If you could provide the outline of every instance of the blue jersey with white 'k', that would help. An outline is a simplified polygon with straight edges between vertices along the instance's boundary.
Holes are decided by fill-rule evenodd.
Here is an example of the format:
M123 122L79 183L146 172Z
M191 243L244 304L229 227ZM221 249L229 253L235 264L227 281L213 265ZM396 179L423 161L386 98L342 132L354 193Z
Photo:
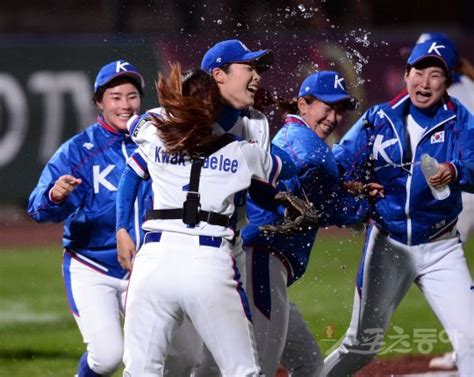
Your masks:
M447 97L443 99L439 105L425 111L417 110L411 102L406 90L392 101L370 108L333 149L334 155L345 172L345 179L381 183L385 189L385 198L380 198L376 201L374 219L378 227L382 229L394 239L407 245L416 245L428 242L452 228L455 224L462 207L461 200L461 191L474 192L474 121L472 116L456 99ZM419 162L423 153L427 153L439 161L452 163L456 176L455 181L450 184L451 194L447 199L438 200L433 197L422 172ZM418 124L426 128L412 152L405 122L408 115L414 117Z
M97 122L64 143L49 160L40 177L37 185L29 197L28 214L38 222L64 222L63 246L76 259L98 271L117 278L126 278L129 272L122 268L117 260L115 229L116 213L115 206L117 186L128 157L135 151L136 146L128 135L116 131L106 124L101 116ZM128 226L128 231L138 246L141 242L142 238L141 224L147 206L151 208L152 200L151 188L148 182L140 186L138 198L134 207L134 213ZM56 204L50 199L50 191L57 179L65 173L81 179L82 183L75 188L62 203Z
M368 212L368 203L364 200L359 200L342 190L339 172L335 159L329 147L299 116L291 115L285 119L285 124L279 131L272 142L288 154L296 166L297 172L297 178L284 180L281 189L291 190L303 197L301 188L309 199L321 213L319 226L337 225L341 226L355 223L364 219ZM271 247L272 251L276 252L289 271L288 286L302 276L306 269L313 244L318 230L317 225L306 232L287 236L278 235L266 236L259 231L258 226L266 224L275 224L282 221L282 215L259 207L250 199L248 205L248 215L251 223L243 231L244 245L248 246L257 245L263 245Z

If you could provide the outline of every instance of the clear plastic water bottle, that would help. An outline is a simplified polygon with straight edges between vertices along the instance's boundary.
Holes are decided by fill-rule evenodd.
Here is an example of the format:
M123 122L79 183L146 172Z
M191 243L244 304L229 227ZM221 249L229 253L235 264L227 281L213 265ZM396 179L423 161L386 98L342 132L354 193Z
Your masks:
M435 199L439 200L443 200L447 198L450 194L450 189L448 185L441 186L436 188L431 185L428 181L429 178L438 172L439 168L439 165L437 160L426 153L421 155L421 168L428 184Z

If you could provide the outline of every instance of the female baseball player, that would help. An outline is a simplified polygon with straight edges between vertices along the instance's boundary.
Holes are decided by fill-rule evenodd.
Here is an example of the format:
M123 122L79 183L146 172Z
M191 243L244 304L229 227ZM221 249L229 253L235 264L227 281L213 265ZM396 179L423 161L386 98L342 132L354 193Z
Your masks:
M466 58L460 57L456 46L450 38L446 34L438 32L427 32L421 34L417 40L416 44L422 43L428 41L436 41L439 43L447 45L453 50L452 59L447 62L452 73L452 81L448 89L449 95L454 97L474 115L474 68ZM457 226L462 241L466 243L470 236L474 235L474 194L466 192L462 192L462 210L458 217ZM454 352L448 352L442 356L433 358L430 362L430 367L441 369L452 369L456 367L456 358Z
M473 284L464 256L463 249L456 230L456 221L461 208L461 191L474 191L474 118L456 99L449 97L446 91L452 78L448 63L453 53L448 45L433 40L416 45L409 56L405 76L406 90L392 101L370 108L333 150L337 160L345 172L345 179L377 182L383 186L385 195L377 199L374 206L373 223L367 230L366 242L357 279L351 324L341 345L326 358L324 369L328 376L344 376L351 375L368 363L378 351L393 313L413 282L419 287L449 336L457 355L460 377L474 376L474 331L472 326ZM419 163L422 153L427 153L441 162L438 172L427 180L434 187L450 186L450 196L443 200L435 199L421 170Z
M117 235L118 240L128 239L126 225L131 210L130 199L135 194L138 180L150 176L154 193L154 209L142 227L147 231L144 245L136 256L127 297L127 313L125 321L125 373L133 376L150 375L162 376L168 347L176 329L185 317L190 320L214 357L223 376L259 376L260 369L254 345L253 333L247 301L232 254L236 223L234 198L235 194L248 188L252 177L274 185L281 169L281 159L272 156L255 143L237 142L234 136L222 132L215 122L221 103L219 89L211 76L201 70L186 76L182 83L180 67L175 65L168 81L160 77L158 87L159 99L164 108L161 117L150 122L146 116L131 125L130 132L139 149L130 161L130 169L126 169L119 189Z
M301 85L298 99L289 106L290 113L286 116L284 125L278 132L272 142L287 152L297 167L297 178L283 181L285 188L314 203L320 214L319 226L337 225L345 225L363 220L369 205L366 201L356 199L350 194L342 190L338 169L331 151L324 141L342 121L346 112L355 108L356 100L347 93L343 78L339 73L331 71L322 71L309 75ZM282 221L282 216L263 209L250 200L248 207L250 223L243 231L244 244L247 254L247 290L254 320L257 348L262 361L262 369L267 376L274 376L285 345L289 318L289 307L287 287L303 275L308 263L310 254L318 229L318 225L297 234L269 235L259 230L259 226L269 224L277 224ZM311 366L312 370L293 370L294 376L319 376L322 370L323 361L316 343L309 343L315 347L317 356ZM299 334L292 334L293 341ZM304 325L298 328L307 329Z
M127 133L126 123L133 115L139 112L144 84L143 77L133 65L120 59L101 68L95 81L93 100L100 112L97 122L64 143L47 163L34 190L29 199L28 212L33 219L39 222L49 221L58 222L64 221L64 237L63 277L70 308L88 348L80 360L77 373L79 377L109 375L119 367L123 353L123 339L119 313L123 310L122 299L128 283L129 272L117 262L117 250L115 234L115 202L118 183L127 159L137 149ZM142 238L141 224L147 202L151 205L151 190L148 184L140 186L134 206L133 215L125 225L134 241L140 245Z
M244 140L255 142L267 150L272 149L272 153L280 153L276 148L270 148L270 137L268 120L263 113L253 108L256 92L260 86L263 73L268 69L273 61L273 53L269 50L261 50L251 51L241 40L231 39L218 42L205 53L201 62L201 69L212 75L219 89L224 106L220 110L217 122L222 131L235 135ZM199 353L195 353L196 363L186 364L181 357L168 357L167 368L173 371L170 375L174 377L189 376L195 364L201 360L199 369L194 372L196 376L210 377L218 369L206 349L203 357ZM242 249L242 239L239 231L248 223L246 212L245 191L236 195L237 234L233 250L234 257L241 276L241 280L245 285L245 254ZM188 331L187 339L180 338L179 344L195 342L196 332ZM290 157L280 155L284 161Z

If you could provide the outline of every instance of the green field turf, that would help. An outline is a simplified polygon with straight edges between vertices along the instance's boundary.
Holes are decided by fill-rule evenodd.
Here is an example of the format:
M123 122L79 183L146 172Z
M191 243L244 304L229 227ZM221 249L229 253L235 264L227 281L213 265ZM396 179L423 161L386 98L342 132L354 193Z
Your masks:
M0 249L0 377L63 376L70 377L74 375L78 359L85 350L74 320L67 309L60 269L61 257L60 247L31 249ZM294 284L290 291L291 298L296 302L307 320L320 345L323 352L327 352L345 332L350 317L355 275L362 244L362 237L343 235L338 237L321 236L316 244L307 273L302 280ZM401 356L410 347L409 353L425 353L427 348L416 349L420 344L414 340L427 339L413 334L415 328L418 332L426 330L435 340L431 353L440 353L451 348L443 339L439 340L440 327L418 290L413 287L394 316L389 336L398 336L398 338L387 339L387 350L391 345L396 351L386 353L388 357ZM472 269L474 265L474 244L472 241L465 249ZM406 335L403 343L393 344ZM120 376L120 371L113 376Z
M344 335L350 321L355 283L355 279L363 244L362 236L351 235L348 231L347 236L318 238L314 246L307 272L300 281L295 283L290 289L290 297L298 306L308 323L320 346L322 352L327 355ZM451 349L441 326L429 307L420 291L414 284L409 292L395 312L385 340L386 344L379 355L383 357L397 357L409 354L438 354ZM464 248L471 271L474 271L474 238Z

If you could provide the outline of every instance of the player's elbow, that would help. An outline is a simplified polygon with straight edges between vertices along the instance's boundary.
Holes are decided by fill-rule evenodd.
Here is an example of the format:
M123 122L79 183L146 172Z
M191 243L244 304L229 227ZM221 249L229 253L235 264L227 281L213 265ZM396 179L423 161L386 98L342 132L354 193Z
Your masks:
M41 217L41 212L36 210L37 209L28 208L27 212L31 219L32 218L35 222L39 223L47 221L46 220L42 215Z
M27 213L35 222L39 223L50 222L59 223L63 221L63 219L58 217L54 217L50 216L47 212L40 209L31 209L33 210L28 209Z

